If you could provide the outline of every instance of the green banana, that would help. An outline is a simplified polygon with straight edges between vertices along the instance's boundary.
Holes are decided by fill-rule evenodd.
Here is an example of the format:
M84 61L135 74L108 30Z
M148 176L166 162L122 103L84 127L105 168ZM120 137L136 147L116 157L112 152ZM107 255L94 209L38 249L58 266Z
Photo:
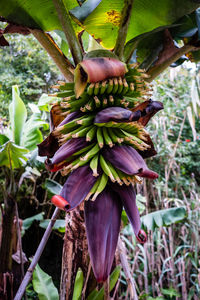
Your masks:
M113 143L113 144L118 143L118 138L114 133L112 129L113 128L107 128L109 135Z
M114 99L112 95L109 95L109 104L113 106L114 104Z
M71 132L72 130L76 130L74 129L78 127L79 128L80 128L79 125L81 123L77 123L80 119L78 119L78 118L74 120L61 126L56 128L54 131L55 135L58 131L59 134L65 134Z
M121 181L119 176L116 170L111 163L107 161L107 163L109 167L109 169L110 169L113 176L116 181L121 185L123 184L122 181Z
M109 145L109 147L113 147L114 145L112 141L112 140L109 135L108 131L109 130L105 127L102 128L103 134L103 135L106 145Z
M101 177L99 177L95 183L90 191L86 197L85 200L88 201L92 194L93 195L95 193L98 187L101 180Z
M104 173L103 173L100 178L100 180L97 188L95 192L93 197L92 197L91 201L95 201L98 195L103 191L107 184L108 180L108 176Z
M51 87L54 88L64 91L67 90L65 91L70 90L74 90L74 83L65 83L63 82L62 84L53 86Z
M128 175L121 171L122 170L117 169L116 171L118 174L120 178L123 182L124 183L127 185L130 185L130 183L127 178Z
M94 115L90 115L85 118L82 117L76 121L76 123L83 126L87 126L92 124L94 119Z
M121 133L119 129L115 128L113 128L113 132L116 136L117 137L117 141L120 145L124 140L124 135L122 134Z
M93 111L95 107L94 100L92 99L91 98L85 106L86 110L89 111Z
M108 103L108 100L105 98L104 97L102 104L103 109L104 108L107 107Z
M104 144L103 134L102 133L102 129L99 127L97 130L97 140L100 148L103 148Z
M72 138L77 138L86 136L87 132L92 128L92 125L87 127L80 126L82 127L77 130L76 129L76 133L74 130L71 134Z
M88 95L87 97L85 96L80 99L70 102L71 103L67 102L69 103L69 108L72 109L79 110L81 106L85 105L88 101Z
M107 163L102 155L100 155L100 164L102 169L106 175L110 177L111 181L114 182L116 181Z
M100 108L101 107L101 103L100 99L96 96L94 97L95 103L96 108Z
M90 168L91 168L93 172L93 176L95 177L99 176L97 169L98 167L99 154L97 153L92 159L90 162Z
M89 96L93 95L94 89L95 84L93 83L92 83L88 86L87 90L87 94L91 95Z
M93 143L87 146L72 154L72 156L76 156L81 154L91 149L95 144L96 143Z
M123 82L121 77L119 77L118 82L118 94L121 94L123 89Z
M131 92L132 90L132 93L135 89L134 83L132 81L129 85L130 89Z
M88 111L87 110L85 107L84 105L84 107L80 107L80 111L84 113Z
M114 84L113 88L112 93L115 94L118 92L118 79L116 78L114 78Z
M93 148L88 151L84 156L79 159L82 161L86 161L87 159L87 161L91 159L92 157L98 153L100 149L98 144L96 144Z
M108 82L108 86L106 92L108 94L110 94L112 92L113 88L113 79L109 79Z
M49 96L54 97L62 98L74 95L74 91L72 90L68 91L63 92L65 91L62 92L57 92L59 93L49 95Z
M123 80L123 87L122 94L126 94L129 90L129 87L127 82L125 78Z
M85 161L79 159L75 165L74 163L72 167L70 167L71 171L72 171L78 168L87 164L89 160L89 159Z
M87 132L86 137L86 141L88 141L88 142L93 140L96 134L97 128L97 127L93 125L91 129Z
M106 80L101 83L100 93L101 95L104 94L107 88L107 81Z
M143 141L139 138L134 135L130 134L127 132L123 130L121 130L125 136L127 136L130 141L135 141L137 144L136 145L138 144L142 146L144 149L142 150L145 150L149 148L150 146Z
M94 92L94 95L98 95L100 87L99 89L99 82L97 82L96 84L95 82L94 90L93 94Z
M81 162L80 157L76 159L72 162L72 163L65 167L64 166L64 170L65 174L68 174L65 172L68 172L68 170L74 170L80 166L82 166L88 162L86 161L82 161Z

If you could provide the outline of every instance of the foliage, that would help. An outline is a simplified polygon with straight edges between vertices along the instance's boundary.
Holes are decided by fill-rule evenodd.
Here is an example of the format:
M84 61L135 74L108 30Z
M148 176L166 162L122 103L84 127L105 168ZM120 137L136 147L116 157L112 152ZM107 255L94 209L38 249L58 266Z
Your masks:
M153 134L153 140L157 146L158 155L150 162L151 167L159 173L159 180L157 184L158 190L168 184L168 198L181 198L182 196L181 187L187 194L194 179L199 183L199 173L200 165L197 158L199 149L200 136L197 134L195 141L194 139L189 120L185 112L192 103L193 95L191 92L192 83L195 78L199 81L199 78L194 71L182 67L179 72L173 70L162 75L157 83L154 87L154 99L161 99L164 104L164 111L160 112L160 115L153 120L150 128ZM200 130L199 116L194 114L193 114L195 130L198 133ZM169 177L166 178L166 167L169 173ZM183 123L182 132L180 130ZM194 173L194 177L190 176ZM170 74L171 79L168 78Z
M38 99L38 95L40 95L44 92L48 93L50 90L50 85L55 82L58 76L58 70L42 47L38 44L32 36L25 37L18 35L11 35L7 37L10 44L10 47L0 47L0 54L1 58L0 65L0 114L3 118L7 116L7 110L4 109L11 100L12 96L11 85L18 85L20 89L21 96L25 103L30 102L36 101Z
M27 154L29 151L35 149L37 144L43 140L42 134L40 130L41 127L48 128L48 125L45 120L42 120L40 111L32 114L32 115L27 122L27 111L25 106L19 94L19 90L17 86L13 86L13 94L12 101L9 107L10 126L6 129L7 133L6 135L1 135L1 140L2 142L0 150L0 166L5 166L13 169L22 167L28 159Z
M185 207L174 207L176 208L171 208L163 210L159 210L143 216L141 219L142 223L142 226L150 230L154 231L156 227L157 228L160 227L169 226L173 224L181 221L185 219L183 218L186 218L186 211Z
M199 179L198 171L200 167L198 159L196 157L199 147L199 115L193 113L197 135L195 141L193 136L192 129L185 109L192 103L191 83L195 78L199 79L195 69L191 70L190 65L169 71L162 75L154 85L154 100L162 100L164 104L164 111L160 112L158 116L154 118L149 127L152 133L153 139L157 147L158 155L154 158L149 160L148 164L160 174L159 179L152 185L148 183L140 191L146 197L147 201L145 212L142 220L146 219L148 231L148 243L143 247L135 243L132 233L128 226L125 226L123 239L126 245L128 253L130 265L136 281L137 290L141 299L174 299L179 295L186 297L185 299L192 299L199 296L198 278L198 270L199 263L197 259L199 248L199 240L195 238L199 235L198 221L200 217L198 200L199 198L199 187L196 183ZM184 216L186 210L181 208L184 204L187 209L188 216L182 222L166 227L155 228L162 223L160 217L168 211L182 211ZM126 289L127 285L123 272L121 281L125 288L122 288L120 293L125 296L128 293ZM160 207L160 213L158 217L157 212L153 212ZM180 133L185 114L185 119L181 134ZM174 152L176 143L178 149ZM147 193L149 189L152 193ZM154 216L158 218L154 221Z
M110 281L109 289L111 292L117 282L120 274L120 267L118 267L120 266L116 267L114 271L111 274L109 279ZM88 297L87 300L103 300L104 294L104 287L102 287L99 291L96 289L91 292Z
M7 143L3 144L0 150L0 167L5 166L8 168L9 168L13 169L22 167L28 159L25 155L29 152L28 149L23 148L14 144L13 142L9 141Z
M58 292L52 281L52 278L42 270L39 266L40 265L36 265L36 267L33 273L33 279L32 281L35 292L37 292L39 299L40 300L58 300L59 298Z
M82 290L84 281L84 278L82 270L79 268L76 275L74 287L73 296L72 300L76 300L77 298L77 300L81 299Z

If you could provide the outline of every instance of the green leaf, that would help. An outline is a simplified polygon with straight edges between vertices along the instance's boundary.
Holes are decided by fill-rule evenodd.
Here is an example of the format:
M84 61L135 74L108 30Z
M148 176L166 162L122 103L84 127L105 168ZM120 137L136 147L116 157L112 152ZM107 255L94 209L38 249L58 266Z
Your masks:
M59 297L58 292L56 288L53 283L52 278L40 268L38 264L37 264L35 269L33 273L33 279L32 281L34 290L37 292L39 299L40 300L59 300Z
M165 295L169 296L170 298L175 297L181 297L181 296L175 289L171 287L171 288L166 289L162 288L161 287L161 292Z
M74 287L73 293L73 297L72 300L77 300L81 299L81 295L84 281L83 273L81 269L82 268L79 268L76 275Z
M74 9L70 10L70 12L75 18L81 22L85 22L83 21L95 10L102 0L87 0L81 5L81 9L80 10L80 6L75 7Z
M62 188L62 185L61 185L57 182L53 180L49 179L46 179L45 182L45 188L50 192L53 194L59 195Z
M22 237L27 229L28 230L34 221L39 221L43 220L44 213L42 212L40 213L35 215L31 217L27 218L23 220L22 229Z
M45 130L48 125L49 124L40 118L40 113L34 113L25 124L23 133L22 140L21 144L26 148L30 150L34 150L37 146L37 144L41 143L43 141L43 137L41 132L39 128L43 127Z
M126 213L124 209L122 211L121 218L124 226L126 226L128 223L128 218Z
M110 276L110 287L109 291L111 292L117 282L118 279L120 274L120 270L121 270L120 266L117 266L114 270ZM104 296L104 287L102 287L98 292L96 289L91 292L88 297L87 300L103 300Z
M140 215L144 212L145 208L145 205L142 203L146 203L146 198L140 194L137 194L136 197L136 202Z
M1 146L10 140L9 139L7 136L6 136L2 134L0 134L0 146Z
M149 230L153 230L156 228L158 228L164 226L169 226L172 224L179 222L183 220L187 217L187 212L185 207L178 207L174 208L171 208L157 211L146 215L142 217L141 218L142 226L148 229Z
M12 101L9 107L9 115L11 123L11 127L13 135L13 140L17 145L21 145L21 139L23 132L24 126L27 116L27 111L25 106L21 98L20 97L19 90L17 86L13 86L12 89Z
M66 232L65 231L65 228L66 224L65 220L61 219L57 219L53 227L53 230L57 230L62 233ZM39 225L41 228L46 229L49 224L50 220L51 219L46 219L42 221L41 221Z
M26 156L26 155L29 151L26 149L14 144L14 143L9 141L3 145L0 149L0 166L5 166L13 169L22 167L28 159Z
M53 1L49 0L18 0L12 1L14 0L8 0L5 5L5 0L0 0L0 15L7 19L9 21L32 28L41 29L45 31L50 31L56 29L62 30L62 27L58 18L57 13L54 6ZM65 0L66 8L71 9L78 5L77 4L76 0Z
M175 1L171 0L155 1L157 0L135 0L127 36L127 41L128 41L140 35L151 31L162 26L169 26L186 14L190 13L200 6L192 0L186 0L183 5L182 0ZM96 9L94 9L84 20L85 13L85 9L83 6L77 7L74 16L79 24L83 18L82 25L87 32L95 37L95 39L99 39L104 47L111 50L115 44L122 10L124 1L118 0L112 1L106 0L102 0ZM70 11L73 15L74 10Z
M52 101L52 97L51 97L44 93L45 94L42 94L38 102L38 106L41 111L45 111L49 112L50 110L50 103L52 103L54 99L56 102L56 98L55 97Z

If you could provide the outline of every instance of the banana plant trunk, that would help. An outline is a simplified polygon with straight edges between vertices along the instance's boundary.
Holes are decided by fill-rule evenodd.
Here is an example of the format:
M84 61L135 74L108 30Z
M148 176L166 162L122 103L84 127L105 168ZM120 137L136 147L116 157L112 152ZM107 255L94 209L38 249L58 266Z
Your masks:
M89 263L89 257L85 226L84 219L84 205L82 204L75 210L66 215L66 230L64 238L64 243L63 250L61 278L60 291L60 300L68 300L72 299L73 295L74 285L76 275L78 268L82 269L84 275L84 279L86 279L88 273ZM89 274L88 285L89 289L93 289L96 285L96 281L93 274Z

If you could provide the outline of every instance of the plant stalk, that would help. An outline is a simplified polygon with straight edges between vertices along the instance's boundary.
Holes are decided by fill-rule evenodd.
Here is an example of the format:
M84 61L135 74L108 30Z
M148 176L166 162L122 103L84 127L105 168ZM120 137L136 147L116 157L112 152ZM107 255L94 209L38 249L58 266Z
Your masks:
M147 78L146 81L150 82L152 81L167 68L173 63L177 61L179 58L187 53L195 50L197 48L191 45L185 45L178 50L180 51L178 51L162 63L160 65L150 68L148 72L147 72L150 76L150 78Z
M65 34L72 56L74 60L74 63L77 64L81 61L82 61L82 52L81 47L75 33L74 29L72 25L68 11L64 4L62 0L53 0L54 5L58 14L59 19L62 25L63 30Z
M119 236L118 244L118 248L121 262L122 266L123 269L125 274L128 286L130 290L131 299L136 300L138 300L137 293L136 291L134 279L132 275L131 274L127 258L125 247L122 242L122 241Z
M130 19L131 14L134 0L124 0L124 7L123 7L121 20L117 38L114 50L114 53L118 56L121 61L123 57L124 48L126 40L128 30Z
M73 73L70 71L73 71L74 67L71 63L65 56L55 43L49 34L46 33L41 30L34 29L30 29L30 31L38 41L48 53L55 63L60 70L67 81L72 82L74 78Z
M21 300L21 299L23 296L25 291L28 284L31 279L33 272L38 262L46 244L48 240L59 213L59 209L57 208L55 209L49 224L38 247L34 257L32 261L18 290L15 296L14 300Z
M106 281L104 283L104 300L110 300L109 291L109 276Z

